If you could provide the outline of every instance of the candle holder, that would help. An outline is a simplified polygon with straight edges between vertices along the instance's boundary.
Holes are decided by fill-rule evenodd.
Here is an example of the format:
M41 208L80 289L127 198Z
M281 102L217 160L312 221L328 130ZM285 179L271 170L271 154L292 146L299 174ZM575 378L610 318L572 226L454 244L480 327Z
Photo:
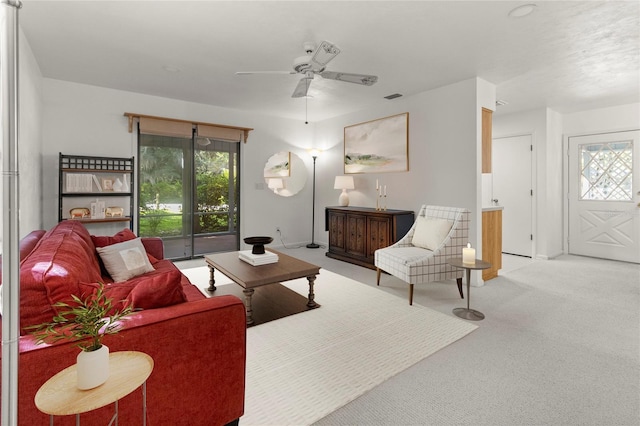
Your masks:
M387 194L383 195L383 203L382 210L385 211L387 210L387 199L386 201L387 195L385 195Z

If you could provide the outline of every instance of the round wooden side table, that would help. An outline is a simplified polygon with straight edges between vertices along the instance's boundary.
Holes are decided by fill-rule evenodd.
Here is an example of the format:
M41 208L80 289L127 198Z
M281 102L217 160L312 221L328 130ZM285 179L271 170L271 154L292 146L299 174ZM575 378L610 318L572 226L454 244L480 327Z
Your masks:
M451 266L465 269L467 285L467 308L457 308L453 309L453 313L458 317L469 320L478 321L485 318L484 314L476 310L470 308L470 278L471 270L478 270L487 269L491 267L490 263L476 258L474 263L464 263L461 258L453 258L448 260L448 262Z
M145 353L133 351L122 351L109 354L109 377L106 382L95 388L87 390L81 390L77 388L77 373L75 364L59 372L42 385L35 396L35 405L42 412L50 415L50 424L53 425L53 416L76 415L76 424L80 425L80 415L115 402L115 412L109 425L115 420L117 425L118 409L118 400L129 394L142 385L143 396L142 407L143 420L142 424L146 426L146 381L152 371L154 364L153 359Z

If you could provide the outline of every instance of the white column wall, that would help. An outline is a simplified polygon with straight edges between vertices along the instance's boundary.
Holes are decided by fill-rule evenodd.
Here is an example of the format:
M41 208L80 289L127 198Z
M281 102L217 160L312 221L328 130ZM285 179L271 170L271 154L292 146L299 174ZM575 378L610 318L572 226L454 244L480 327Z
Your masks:
M27 39L20 28L19 33L19 65L18 80L19 102L18 152L19 170L19 200L20 204L19 219L20 227L19 234L21 238L33 230L42 228L42 192L40 183L42 179L42 128L41 124L43 115L42 106L42 75ZM2 233L0 229L0 242ZM0 187L0 197L2 189ZM6 207L1 210L6 211Z

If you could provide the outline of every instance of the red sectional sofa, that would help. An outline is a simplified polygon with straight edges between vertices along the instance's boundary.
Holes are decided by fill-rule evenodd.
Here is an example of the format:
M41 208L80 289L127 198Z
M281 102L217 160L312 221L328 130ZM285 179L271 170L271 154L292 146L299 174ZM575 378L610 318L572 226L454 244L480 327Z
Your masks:
M34 403L34 396L42 384L55 374L74 363L79 350L73 343L38 344L24 327L51 320L55 308L51 305L57 301L70 301L70 294L80 294L103 282L118 295L126 295L135 305L145 305L145 309L138 310L125 321L123 328L118 334L104 337L104 342L112 351L141 351L153 357L154 368L147 382L147 425L221 425L237 423L244 411L246 340L245 310L241 300L233 296L205 297L170 260L163 259L163 242L156 238L143 238L142 242L154 270L124 282L115 283L102 267L95 246L111 244L136 237L127 229L111 237L93 237L80 222L70 220L62 222L47 232L40 230L31 233L20 242L20 312L18 421L20 425L48 424L49 416L39 412ZM137 390L119 401L119 424L126 425L142 424L142 391ZM80 416L83 424L107 424L115 408L111 405ZM55 417L55 425L75 424L75 416Z

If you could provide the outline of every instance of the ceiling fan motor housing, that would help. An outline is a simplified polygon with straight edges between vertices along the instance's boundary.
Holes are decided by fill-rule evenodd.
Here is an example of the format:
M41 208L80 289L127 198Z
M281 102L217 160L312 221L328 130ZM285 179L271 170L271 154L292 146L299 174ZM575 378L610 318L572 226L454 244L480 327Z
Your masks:
M311 63L311 55L305 55L296 58L293 62L293 66L294 70L298 73L305 73L308 71L320 72L324 71L325 66L322 69L316 70L313 69Z

